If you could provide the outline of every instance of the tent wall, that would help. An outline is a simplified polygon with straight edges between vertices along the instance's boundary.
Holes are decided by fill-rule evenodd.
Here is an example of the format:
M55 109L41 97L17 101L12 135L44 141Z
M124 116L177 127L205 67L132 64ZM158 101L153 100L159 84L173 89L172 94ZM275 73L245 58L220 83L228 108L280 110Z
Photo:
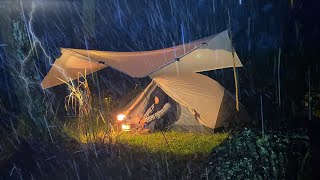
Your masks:
M224 88L220 84L208 77L200 74L194 73L190 73L188 74L184 74L180 76L163 76L155 78L154 81L171 97L177 102L182 105L189 108L192 112L196 112L199 116L199 123L210 128L215 128L218 115L224 93Z
M177 105L176 119L177 119L175 123L169 127L167 128L171 130L176 130L188 132L200 132L206 131L207 133L210 128L206 128L202 125L195 119L195 115L190 111L190 109L178 103L174 104L171 105ZM155 81L152 81L146 88L143 92L142 92L134 99L128 104L126 108L124 108L125 110L124 114L128 117L132 119L133 122L137 119L131 118L137 116L142 117L144 112L149 107L146 107L147 104L151 97L150 96L153 92L156 89L157 85Z
M150 95L154 90L157 86L155 82L153 80L138 96L134 99L124 108L126 110L122 113L125 115L130 118L130 117L134 117L137 116L142 117L147 105L149 100L150 100Z
M233 97L231 93L226 90L225 91L221 105L221 106L219 110L218 116L217 118L218 120L216 124L216 127L229 126L244 124L248 122L249 122L250 118L245 108L242 104L238 104L240 105L240 110L239 112L236 110L235 103L236 102L234 97Z
M180 117L170 128L169 126L169 130L173 130L185 132L212 132L212 129L209 128L200 124L193 113L186 107L182 105L178 105L180 106Z

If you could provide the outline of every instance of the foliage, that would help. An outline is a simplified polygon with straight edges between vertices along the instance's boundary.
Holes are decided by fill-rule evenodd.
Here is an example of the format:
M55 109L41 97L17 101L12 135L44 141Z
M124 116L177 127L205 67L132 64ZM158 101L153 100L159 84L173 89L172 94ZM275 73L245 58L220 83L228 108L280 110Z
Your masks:
M37 42L31 42L32 35L29 31L30 29L25 26L25 19L23 15L19 13L20 14L5 21L8 25L9 32L5 37L7 41L13 43L6 50L7 55L5 62L5 66L8 72L8 78L10 85L10 94L15 95L17 102L15 102L18 110L13 113L6 112L15 120L20 119L26 120L21 124L25 123L28 127L32 129L31 133L39 134L40 133L44 136L50 135L49 127L52 119L52 108L50 100L46 99L46 92L41 87L41 74L39 68L40 61L44 59L42 51L37 51Z
M86 76L86 72L85 70L85 74L78 73L77 85L75 85L71 78L69 80L71 81L67 82L61 79L58 80L60 80L68 86L69 93L70 94L66 96L65 101L65 108L68 112L70 108L73 110L75 115L81 117L89 114L92 107L91 108L92 97L91 99L91 94L87 80Z
M90 107L85 109L90 109L90 111L81 110L80 106L78 111L83 111L87 113L81 113L82 115L75 118L69 118L63 126L63 131L67 133L71 137L82 143L91 143L96 142L103 143L108 142L110 143L115 141L115 137L118 135L115 131L114 127L117 113L127 104L140 92L143 88L137 87L129 93L120 99L114 99L110 96L105 97L105 103L103 109L98 109L95 107L99 107L99 99L93 94L91 99L90 97L90 102L86 102L87 106L90 104ZM81 93L78 88L74 88L74 86L70 83L64 82L69 85L70 93L66 98L68 99L71 98L71 94L78 96L73 98L79 99L76 101L82 101L83 99ZM87 79L83 76L84 81L79 83L85 84ZM68 100L66 103L66 107L68 107ZM83 105L82 108L85 108Z
M212 151L209 158L202 168L197 170L191 176L195 179L257 179L295 179L301 176L304 172L300 171L305 169L309 162L309 156L306 156L309 145L310 146L308 137L304 131L298 132L289 132L285 133L277 132L270 132L265 135L248 129L235 135L223 143Z
M90 114L83 116L80 118L72 119L68 119L68 123L67 121L63 126L63 130L66 134L72 138L76 139L78 142L85 143L93 143L97 142L102 143L113 142L114 131L112 125L106 121L105 116L99 111L92 111Z
M315 89L315 88L311 90L311 106L313 115L319 118L320 118L320 87L317 89ZM305 94L303 101L305 107L308 108L309 106L309 94L307 94L309 93Z

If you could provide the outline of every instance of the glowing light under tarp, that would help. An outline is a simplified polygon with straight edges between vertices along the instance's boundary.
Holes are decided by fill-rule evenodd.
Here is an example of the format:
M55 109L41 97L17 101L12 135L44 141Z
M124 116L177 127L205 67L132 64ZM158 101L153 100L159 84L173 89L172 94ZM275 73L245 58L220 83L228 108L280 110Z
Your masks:
M130 129L130 125L127 125L123 124L122 126L122 130L127 131L131 130Z
M126 116L122 114L121 114L117 116L117 118L119 121L123 121Z

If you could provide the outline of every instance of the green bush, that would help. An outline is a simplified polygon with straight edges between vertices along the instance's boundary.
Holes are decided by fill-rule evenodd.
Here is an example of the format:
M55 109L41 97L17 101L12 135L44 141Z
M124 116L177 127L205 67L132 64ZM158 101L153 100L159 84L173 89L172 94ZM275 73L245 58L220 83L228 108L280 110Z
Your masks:
M310 145L308 137L304 131L280 133L271 132L264 134L250 130L246 130L236 134L224 142L212 151L206 163L199 169L190 175L193 179L256 179L295 179L309 176L307 172L310 158L308 150Z

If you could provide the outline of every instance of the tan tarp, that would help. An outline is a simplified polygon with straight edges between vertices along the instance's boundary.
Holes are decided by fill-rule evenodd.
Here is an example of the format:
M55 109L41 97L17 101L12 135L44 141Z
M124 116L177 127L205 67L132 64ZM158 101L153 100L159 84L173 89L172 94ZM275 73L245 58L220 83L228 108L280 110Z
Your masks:
M228 31L224 31L215 37L211 39L205 44L195 50L180 58L180 61L176 61L173 63L152 74L151 73L151 77L155 77L161 74L172 74L172 73L176 74L188 72L199 72L218 69L233 67L233 59L235 62L235 67L242 67L241 61L235 52L232 54L233 48L232 50L232 45L228 33Z
M61 49L62 55L61 57L57 59L48 73L42 82L42 86L44 89L59 85L64 83L61 80L68 82L69 82L71 78L72 80L76 79L80 76L79 73L83 74L84 75L86 70L86 74L90 74L97 71L107 67L107 66L103 64L99 64L94 61L94 62L87 57L78 54L73 52L66 49Z
M227 31L225 31L215 36L211 36L206 38L170 48L151 51L131 52L115 52L73 49L61 49L62 55L59 59L57 59L45 78L42 83L44 89L64 83L57 78L65 80L74 79L78 79L78 72L83 73L86 69L88 74L99 70L109 66L119 71L134 77L145 77L149 75L152 78L164 73L196 72L231 67L233 66L233 59L230 39L229 39ZM236 67L242 66L238 56L234 52ZM177 58L181 61L174 63Z
M215 128L216 123L221 105L222 100L224 96L224 89L219 83L208 77L200 74L194 73L190 73L177 76L160 76L153 79L161 88L165 92L178 103L189 108L189 110L194 111L200 115L199 123L206 126L210 128Z
M142 78L147 76L151 73L157 70L162 67L163 67L172 62L177 58L180 57L186 53L191 51L199 47L204 43L211 39L213 37L208 37L203 39L188 43L184 45L179 45L174 47L156 50L151 51L129 52L114 52L102 51L90 50L72 49L68 49L77 53L95 60L106 64L111 67L132 77Z
M162 67L173 61L177 57L179 57L188 52L200 46L202 42L207 42L209 38L204 38L204 39L181 45L175 47L151 51L131 52L114 52L90 50L63 48L61 50L62 56L57 59L48 73L42 82L42 86L44 89L63 84L63 82L57 78L62 79L66 81L73 80L78 78L78 72L83 73L87 68L87 74L95 72L109 66L132 77L136 77L140 78L145 76L161 67Z

